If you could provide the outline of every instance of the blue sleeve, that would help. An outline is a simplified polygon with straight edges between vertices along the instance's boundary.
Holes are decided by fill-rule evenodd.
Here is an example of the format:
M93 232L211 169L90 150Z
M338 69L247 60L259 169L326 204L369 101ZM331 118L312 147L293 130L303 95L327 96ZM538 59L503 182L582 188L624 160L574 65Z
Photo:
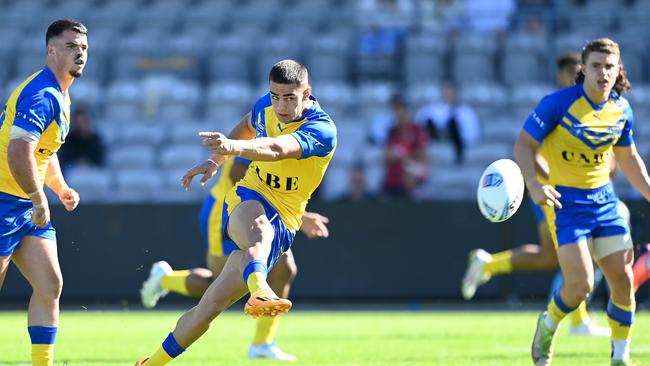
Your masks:
M301 159L307 158L313 156L325 157L336 147L337 140L336 133L336 128L333 123L325 121L314 121L303 124L297 131L290 134L295 137L300 144L302 149Z
M58 114L57 109L59 103L55 103L55 97L50 94L40 90L38 93L30 94L20 97L16 107L16 113L13 125L21 128L39 137L52 121Z
M523 129L531 135L535 139L540 142L557 126L561 118L562 118L561 107L556 98L553 98L554 95L550 95L543 98L535 109L527 119L524 124Z
M257 128L257 113L258 115L257 108L257 103L252 107L251 112L251 125L255 131Z
M634 119L632 110L628 104L624 111L625 119L626 117L625 123L623 127L622 133L620 137L614 146L621 147L631 146L634 142L633 136L633 132L632 128L634 124Z
M240 156L235 156L234 159L239 162L244 164L249 165L251 162L251 160L244 158Z

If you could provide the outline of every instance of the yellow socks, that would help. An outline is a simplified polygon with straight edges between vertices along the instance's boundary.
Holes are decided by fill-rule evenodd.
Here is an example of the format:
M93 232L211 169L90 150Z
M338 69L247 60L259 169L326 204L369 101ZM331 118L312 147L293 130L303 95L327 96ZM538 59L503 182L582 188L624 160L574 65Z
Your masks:
M570 307L564 303L560 296L560 292L558 289L553 295L548 305L547 310L547 316L545 322L548 328L555 332L561 320L569 313L576 309L576 307Z
M608 321L612 331L612 339L615 340L627 339L631 337L631 333L634 315L635 306L634 304L627 306L613 303L610 299L607 308Z
M494 275L508 273L512 273L512 263L511 265L512 251L508 250L502 252L496 253L492 255L492 260L484 266L484 273Z
M261 261L257 260L253 260L244 268L243 275L244 280L246 283L251 294L252 294L261 289L265 289L270 287L266 281L267 273L267 269L265 264Z
M612 331L611 341L612 339L612 359L617 360L628 360L631 338L632 326L634 318L635 304L633 298L631 305L627 305L615 304L610 300L607 307L608 321Z
M173 358L167 354L163 347L161 347L142 365L147 366L163 366L167 364L173 360Z
M569 314L569 315L571 319L571 326L577 326L581 324L586 323L589 321L589 315L587 309L586 302L583 301L574 311Z
M163 277L161 281L161 287L168 290L172 292L178 293L185 296L189 296L189 292L186 284L187 278L190 274L190 270L177 270L179 271L174 271L170 274Z
M277 329L280 318L279 316L272 317L268 316L263 316L257 319L256 327L256 331L253 340L252 344L256 345L265 344L269 344L273 343Z
M173 335L173 333L169 333L168 337L165 340L162 345L144 364L144 366L163 366L169 363L175 358L185 351L185 348L184 348L178 344Z
M52 366L54 358L53 355L55 338L58 328L53 326L29 326L28 329L32 345L32 366Z
M54 344L32 344L32 366L53 366L53 359Z

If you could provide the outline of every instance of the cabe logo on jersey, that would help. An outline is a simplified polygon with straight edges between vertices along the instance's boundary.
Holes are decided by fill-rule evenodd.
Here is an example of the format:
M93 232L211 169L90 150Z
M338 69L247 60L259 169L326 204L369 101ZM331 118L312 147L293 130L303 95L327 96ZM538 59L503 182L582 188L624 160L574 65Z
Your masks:
M561 154L562 159L566 162L574 165L589 166L595 166L607 162L610 155L603 152L581 152L577 151L563 150Z
M258 178L265 184L271 188L276 190L293 191L298 190L298 177L292 176L281 177L271 173L266 172L266 173L261 172L258 166L255 166L255 171Z
M483 188L488 187L496 187L500 186L503 182L503 178L500 174L496 173L493 173L486 175L483 180L482 185Z

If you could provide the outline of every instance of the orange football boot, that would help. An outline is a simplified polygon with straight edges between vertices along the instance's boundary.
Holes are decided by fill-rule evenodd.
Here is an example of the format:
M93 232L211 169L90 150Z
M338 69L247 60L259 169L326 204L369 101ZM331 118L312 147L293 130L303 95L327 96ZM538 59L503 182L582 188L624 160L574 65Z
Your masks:
M269 287L265 289L261 289L252 294L245 305L244 312L254 318L257 318L261 316L275 316L281 313L286 313L291 309L292 305L291 301L279 298Z

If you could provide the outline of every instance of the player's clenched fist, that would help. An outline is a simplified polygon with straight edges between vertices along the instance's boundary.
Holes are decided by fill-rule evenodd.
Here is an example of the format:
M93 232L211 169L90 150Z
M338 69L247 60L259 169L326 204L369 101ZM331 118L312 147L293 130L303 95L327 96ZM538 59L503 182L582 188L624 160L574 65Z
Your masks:
M224 134L217 132L200 132L199 136L205 138L203 144L208 146L208 147L213 154L228 156L229 155L234 155L236 152L236 141L228 138Z
M39 204L34 204L31 214L31 221L35 226L42 227L46 227L50 221L50 214L49 207L47 203L43 203Z
M66 187L59 190L58 196L60 200L64 206L67 211L72 211L78 206L80 199L79 194L73 189L69 187Z

